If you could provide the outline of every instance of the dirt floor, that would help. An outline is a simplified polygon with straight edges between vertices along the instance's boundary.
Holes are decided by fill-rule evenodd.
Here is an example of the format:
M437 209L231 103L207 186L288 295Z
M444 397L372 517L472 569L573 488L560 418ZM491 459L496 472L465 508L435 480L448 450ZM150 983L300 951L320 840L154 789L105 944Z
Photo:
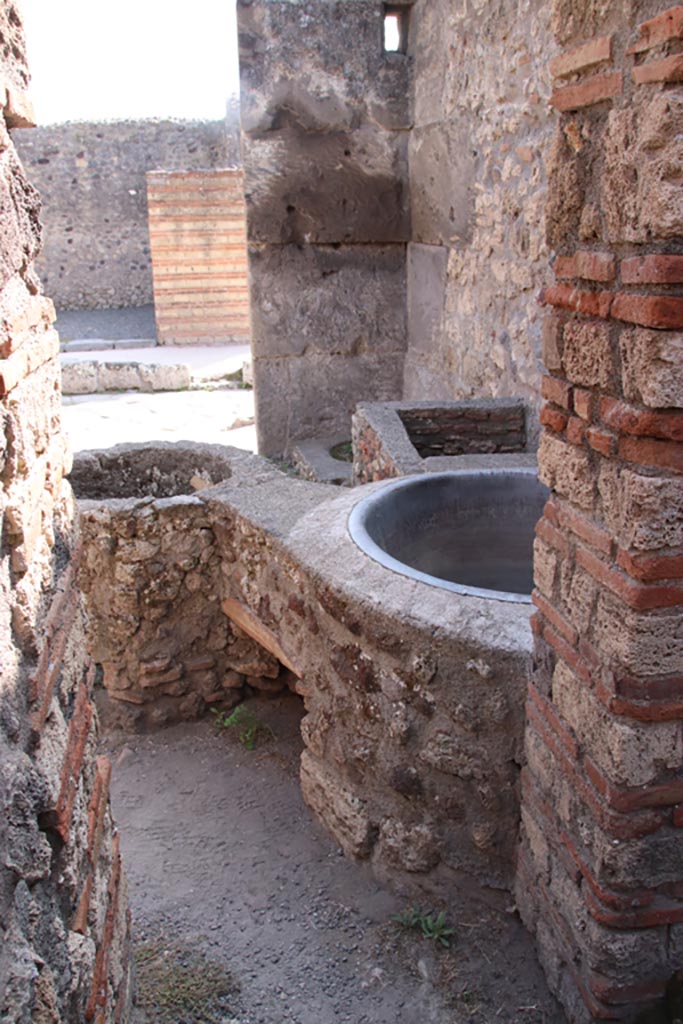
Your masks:
M178 726L146 736L110 737L104 743L114 762L112 795L130 886L138 966L137 1024L462 1024L560 1024L565 1018L547 990L527 935L514 913L499 913L471 900L446 922L454 929L448 948L392 920L409 905L374 879L367 866L348 861L303 805L297 778L302 707L298 697L250 700L249 706L267 728L254 750L233 728L218 730L213 720Z

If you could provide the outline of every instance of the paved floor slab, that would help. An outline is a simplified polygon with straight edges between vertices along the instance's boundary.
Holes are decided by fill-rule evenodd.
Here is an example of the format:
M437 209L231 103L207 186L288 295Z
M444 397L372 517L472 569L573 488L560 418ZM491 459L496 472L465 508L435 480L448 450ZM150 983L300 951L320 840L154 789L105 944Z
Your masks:
M249 390L221 390L149 394L133 392L64 397L62 414L64 426L74 451L101 448L124 442L192 440L229 445L256 452L256 432L253 424L254 408L253 392Z

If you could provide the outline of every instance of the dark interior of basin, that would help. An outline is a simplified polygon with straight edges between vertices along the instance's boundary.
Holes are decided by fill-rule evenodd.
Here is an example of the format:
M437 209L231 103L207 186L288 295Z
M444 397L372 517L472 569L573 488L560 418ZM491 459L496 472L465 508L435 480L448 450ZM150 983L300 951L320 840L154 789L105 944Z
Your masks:
M371 494L356 506L349 523L351 535L358 545L380 563L401 573L463 593L487 592L512 599L530 595L533 584L533 550L534 528L541 515L549 491L538 481L535 471L528 469L511 469L444 473L400 479Z
M107 450L79 452L75 457L70 479L76 497L80 499L100 500L113 498L172 497L194 493L198 490L218 483L230 477L231 471L228 454L217 446L184 442L174 443L152 442L148 444L120 445Z

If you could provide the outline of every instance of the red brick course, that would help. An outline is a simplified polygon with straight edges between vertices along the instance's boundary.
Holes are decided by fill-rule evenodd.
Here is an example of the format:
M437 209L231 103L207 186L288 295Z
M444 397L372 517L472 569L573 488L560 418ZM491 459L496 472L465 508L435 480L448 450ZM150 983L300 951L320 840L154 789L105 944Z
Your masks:
M555 377L543 376L541 384L541 389L542 397L566 409L571 409L571 397L572 389L570 384L563 380Z
M613 35L605 35L591 40L587 43L571 50L554 58L550 61L549 68L552 75L557 78L566 77L586 68L611 59Z
M671 470L683 474L683 445L655 439L644 439L633 437L622 437L619 443L619 456L625 460L637 464Z
M621 93L623 89L623 76L621 72L593 76L580 84L568 85L553 91L550 102L558 111L565 112L580 109L613 98Z
M628 258L621 261L620 269L622 282L626 284L672 284L683 283L683 256L675 254L663 254Z
M549 428L558 433L564 432L568 421L567 414L554 407L555 406L547 404L542 407L539 417L540 424Z
M633 70L633 77L636 85L650 84L664 82L683 82L683 55L673 55L668 57L646 63L637 67Z
M541 294L541 302L563 309L591 316L608 317L613 298L612 293L602 291L594 292L582 290L572 285L564 284L549 285Z
M683 38L683 5L675 5L640 25L638 30L639 38L626 52L630 54L643 52L655 46L673 39Z
M574 388L573 399L574 411L586 421L590 421L592 417L593 396L591 392L587 390L579 388Z
M683 441L683 412L657 412L647 409L640 409L610 396L602 396L599 404L600 416L604 424L620 432L643 437L656 437L664 440Z
M61 786L56 808L56 829L65 844L69 841L71 820L76 794L78 790L86 746L90 733L94 712L93 706L89 699L87 682L83 680L79 687L69 730L65 757L62 773Z
M665 579L672 579L683 577L683 553L652 555L633 554L620 548L617 553L617 564L633 577L643 581L653 581Z
M96 952L95 966L92 985L85 1012L86 1020L92 1020L98 1010L102 1009L107 1005L108 969L110 948L114 933L121 877L120 839L118 833L114 837L112 847L112 866L108 889L108 901L102 937Z
M683 328L683 297L663 295L637 295L629 293L621 292L614 297L611 312L614 318L643 326L659 329L674 330Z

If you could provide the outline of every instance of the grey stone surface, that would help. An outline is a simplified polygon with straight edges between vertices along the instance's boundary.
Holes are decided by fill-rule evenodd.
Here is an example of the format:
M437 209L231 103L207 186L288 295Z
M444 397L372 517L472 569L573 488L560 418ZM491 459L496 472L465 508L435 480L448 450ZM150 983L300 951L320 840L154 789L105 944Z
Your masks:
M410 57L384 53L382 41L382 5L374 0L237 0L240 57L242 125L246 133L274 130L289 116L305 131L345 131L365 121L391 129L409 128L409 85Z
M93 346L112 346L119 347L124 343L131 341L140 346L142 340L152 339L153 344L156 337L156 329L153 302L143 305L120 308L84 310L70 310L58 309L55 326L60 335L63 350L74 351L85 342L92 341Z
M43 251L36 265L46 290L60 310L141 306L152 301L152 280L147 222L146 171L154 169L188 169L234 165L239 162L239 132L238 123L166 120L150 120L101 123L77 122L40 128L19 134L16 140L20 158L42 195ZM147 337L156 336L153 328Z
M111 391L176 391L188 388L192 382L189 364L150 364L133 361L129 362L102 362L85 360L77 362L65 362L62 366L62 393L66 395L77 395Z
M383 7L374 0L242 0L237 4L240 53L243 150L248 227L257 417L260 450L267 454L282 454L294 440L347 431L351 411L358 399L398 397L405 344L405 243L409 237L407 131L410 126L410 57L382 51Z
M404 242L409 239L410 226L407 188L407 140L404 134L391 133L372 125L364 125L352 131L305 132L291 127L259 134L245 132L243 148L245 166L248 170L246 197L247 201L248 235L250 241L279 243Z
M400 354L405 346L406 331L405 308L405 264L402 250L396 246L345 245L339 248L307 245L250 247L250 272L252 307L252 351L255 358L330 356L356 357Z
M336 447L343 444L350 444L349 438L341 434L328 437L297 441L292 447L290 456L299 474L305 479L313 481L338 485L348 485L352 483L353 470L351 461L344 461L332 456L332 450Z
M410 189L412 241L437 245L467 245L471 240L475 208L475 161L468 140L469 128L457 121L446 124L438 122L425 125L415 125L410 136Z
M448 259L448 247L440 245L427 245L410 243L407 249L407 317L409 344L413 352L429 352L438 346L444 327L443 321L446 295Z
M367 354L353 356L335 355L309 355L305 358L255 359L254 366L257 429L259 450L262 454L275 455L289 450L294 441L326 434L349 434L352 414L357 402L375 399L388 400L397 394L400 388L401 354Z

